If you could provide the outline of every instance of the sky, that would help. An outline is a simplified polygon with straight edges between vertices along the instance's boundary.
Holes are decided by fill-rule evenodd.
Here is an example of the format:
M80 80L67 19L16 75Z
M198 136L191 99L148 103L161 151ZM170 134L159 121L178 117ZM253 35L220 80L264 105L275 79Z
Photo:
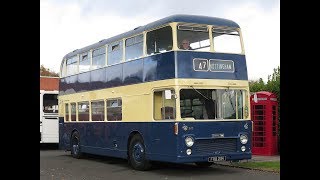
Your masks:
M163 0L159 1L139 0L120 0L116 1L104 0L40 0L40 64L58 73L63 56L72 51L95 43L99 41L133 29L165 17L176 14L185 14L211 16L233 20L241 27L246 55L248 75L249 80L257 80L262 77L266 83L268 75L273 74L273 69L280 66L280 0L192 0Z

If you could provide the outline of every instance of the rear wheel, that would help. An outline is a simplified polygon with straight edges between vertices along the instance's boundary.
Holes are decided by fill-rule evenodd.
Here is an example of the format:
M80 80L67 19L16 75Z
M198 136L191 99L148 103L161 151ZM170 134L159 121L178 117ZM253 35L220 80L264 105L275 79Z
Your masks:
M71 140L71 153L72 157L76 158L80 159L78 158L81 158L82 155L80 145L80 136L78 132L74 132L72 135Z
M151 168L151 163L146 159L146 155L144 143L142 138L140 135L136 135L131 139L129 147L129 161L132 167L137 170L143 170L141 171L147 170Z
M209 167L215 163L211 162L196 162L195 164L200 167Z

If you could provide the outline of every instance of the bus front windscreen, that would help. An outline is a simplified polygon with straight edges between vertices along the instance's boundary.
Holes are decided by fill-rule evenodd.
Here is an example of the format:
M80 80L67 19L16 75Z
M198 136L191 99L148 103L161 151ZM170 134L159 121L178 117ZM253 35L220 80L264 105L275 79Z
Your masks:
M197 120L212 119L244 119L244 111L245 107L244 102L247 102L244 100L246 91L245 90L219 89L181 89L180 92L180 104L181 118L192 118Z

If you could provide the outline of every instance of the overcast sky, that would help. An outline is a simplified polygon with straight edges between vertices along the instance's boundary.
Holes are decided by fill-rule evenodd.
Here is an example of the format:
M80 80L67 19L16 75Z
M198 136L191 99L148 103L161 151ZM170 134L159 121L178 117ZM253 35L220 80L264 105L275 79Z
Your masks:
M117 0L119 1L101 0L40 0L40 64L56 72L59 72L60 64L64 55L72 51L124 32L131 30L138 26L144 25L156 20L175 14L183 14L202 15L230 19L238 23L242 30L243 37L247 61L249 80L256 80L261 77L266 81L268 75L272 74L274 68L280 66L280 0L174 0L161 0L157 1L143 0Z

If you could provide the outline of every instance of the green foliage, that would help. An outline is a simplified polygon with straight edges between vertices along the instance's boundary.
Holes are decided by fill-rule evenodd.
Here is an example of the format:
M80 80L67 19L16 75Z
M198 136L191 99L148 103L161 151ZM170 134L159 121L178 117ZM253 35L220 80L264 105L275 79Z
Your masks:
M234 163L233 165L240 167L243 167L253 169L268 170L266 171L280 172L280 161L266 161L264 162L246 162Z
M278 66L279 67L275 68L274 67L273 74L268 76L268 80L267 83L264 82L262 78L261 78L257 81L249 81L250 92L266 91L274 93L278 96L277 97L278 101L280 98L280 67Z
M46 76L55 77L59 77L59 74L55 72L50 70L49 68L45 68L44 65L41 65L40 68L40 76Z
M278 101L280 98L280 67L276 68L275 67L273 74L268 76L268 81L266 85L266 90L270 92L275 93L277 96Z
M263 91L265 90L265 86L266 86L262 78L261 78L257 81L249 81L250 91L250 92L254 92Z

